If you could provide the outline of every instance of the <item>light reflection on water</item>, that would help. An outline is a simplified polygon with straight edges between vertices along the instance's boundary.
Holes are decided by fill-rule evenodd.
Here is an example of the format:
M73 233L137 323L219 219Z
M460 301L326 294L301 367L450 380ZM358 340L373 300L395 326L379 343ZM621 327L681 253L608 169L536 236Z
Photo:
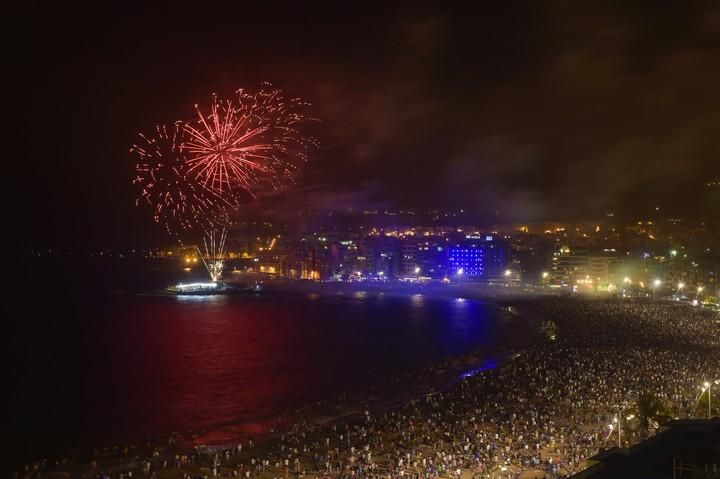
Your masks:
M175 296L176 300L180 302L198 302L219 303L223 303L227 302L228 295L186 295L179 294Z
M424 303L424 296L419 293L411 295L411 299L412 305L415 307L422 307Z
M461 374L461 378L465 379L476 375L481 372L492 369L496 368L498 364L497 360L493 358L488 358L478 367L467 371Z
M99 299L94 303L80 300L72 315L64 319L62 340L34 338L34 357L19 350L15 362L18 366L17 378L32 377L33 381L9 385L16 392L17 426L38 433L79 434L85 437L137 437L150 433L208 429L223 424L236 424L239 431L253 431L268 426L284 411L347 390L363 389L384 377L447 357L462 354L494 341L494 311L484 303L460 298L439 299L420 294L408 296L359 291L347 294L261 295L235 296L120 296ZM38 399L49 384L58 393L51 405ZM59 355L64 361L62 368L48 368ZM31 338L34 330L29 328L24 334Z

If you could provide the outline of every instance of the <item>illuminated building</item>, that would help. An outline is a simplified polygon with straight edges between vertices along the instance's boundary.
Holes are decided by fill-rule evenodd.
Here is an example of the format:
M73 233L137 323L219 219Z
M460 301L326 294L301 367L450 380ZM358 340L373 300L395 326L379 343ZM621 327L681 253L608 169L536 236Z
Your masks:
M587 250L577 249L571 249L567 246L561 246L558 250L553 253L552 264L552 284L556 286L562 286L564 287L573 286L578 280L585 281L589 279L588 266L588 254Z
M494 241L494 236L475 236L467 238L464 242L452 244L447 247L447 275L455 275L461 271L464 278L489 280L502 276L508 261L507 249L504 244Z
M568 287L580 287L586 290L606 289L610 284L617 284L622 279L619 275L621 260L610 249L596 253L590 254L587 249L571 248L567 246L562 246L552 254L552 279L551 283L555 286Z
M418 241L411 238L403 241L400 246L401 260L401 275L404 277L410 277L418 274L414 271L419 267L418 254Z
M604 287L613 283L618 283L620 279L617 272L621 263L619 259L609 254L605 254L601 255L594 255L588 256L588 275L594 280L597 287Z
M447 242L444 238L434 237L428 237L418 244L417 263L421 271L422 276L437 279L443 279L447 274L446 262L447 254Z

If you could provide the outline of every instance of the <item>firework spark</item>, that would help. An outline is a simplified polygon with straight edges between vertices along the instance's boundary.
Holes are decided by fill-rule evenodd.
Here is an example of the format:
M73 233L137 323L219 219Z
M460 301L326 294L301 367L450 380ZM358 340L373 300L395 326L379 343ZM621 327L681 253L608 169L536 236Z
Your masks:
M221 195L233 195L242 190L254 196L254 188L260 184L267 183L276 188L292 177L298 163L306 160L305 149L316 144L314 139L302 135L298 126L310 119L300 113L307 104L298 99L286 99L280 90L271 88L269 84L264 84L256 93L249 93L244 90L237 90L235 100L222 100L216 95L212 96L209 112L205 112L196 104L197 120L184 126L187 137L181 148L187 155L188 172L194 174L203 186Z
M137 204L146 203L153 211L153 217L156 222L163 225L171 235L177 234L178 230L187 230L197 226L210 225L224 210L229 202L197 182L193 175L189 174L187 160L181 148L184 138L184 127L180 122L170 127L163 125L157 126L152 136L138 134L141 140L129 150L137 155L136 175L132 182L140 187L140 191Z

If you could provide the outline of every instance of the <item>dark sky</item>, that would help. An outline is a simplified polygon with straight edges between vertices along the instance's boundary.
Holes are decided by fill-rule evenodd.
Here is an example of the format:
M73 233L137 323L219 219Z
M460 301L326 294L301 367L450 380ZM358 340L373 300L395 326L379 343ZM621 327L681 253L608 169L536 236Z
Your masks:
M9 100L19 114L20 142L9 175L18 192L11 213L18 215L23 234L34 243L140 244L152 227L148 212L136 209L130 180L135 160L128 151L138 131L190 115L193 103L206 101L211 92L226 93L266 81L313 103L313 113L322 120L312 131L323 144L286 200L287 208L356 205L465 207L484 219L531 220L598 217L609 211L628 218L646 216L658 205L669 215L720 217L719 190L705 185L720 175L720 2L638 2L436 2L427 7L418 2L334 2L335 7L308 6L314 2L235 2L233 8L197 1L187 8L176 2L151 7L118 2L111 9L103 1L60 7L31 2L15 19L24 33L15 38L16 85Z

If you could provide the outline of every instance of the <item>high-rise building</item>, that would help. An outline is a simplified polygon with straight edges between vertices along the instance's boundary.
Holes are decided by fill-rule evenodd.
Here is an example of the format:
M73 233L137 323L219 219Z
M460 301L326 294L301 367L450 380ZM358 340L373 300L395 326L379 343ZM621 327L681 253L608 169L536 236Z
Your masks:
M481 280L491 280L502 276L506 265L509 261L506 244L494 240L494 236L468 236L465 241L448 245L447 251L447 274Z
M400 246L401 260L401 277L412 277L417 275L419 270L418 251L418 241L412 237L404 240Z
M584 281L589 278L588 263L588 254L587 250L581 249L571 249L567 246L561 246L558 250L553 253L552 264L552 279L551 283L556 286L569 287L575 286L578 280Z

